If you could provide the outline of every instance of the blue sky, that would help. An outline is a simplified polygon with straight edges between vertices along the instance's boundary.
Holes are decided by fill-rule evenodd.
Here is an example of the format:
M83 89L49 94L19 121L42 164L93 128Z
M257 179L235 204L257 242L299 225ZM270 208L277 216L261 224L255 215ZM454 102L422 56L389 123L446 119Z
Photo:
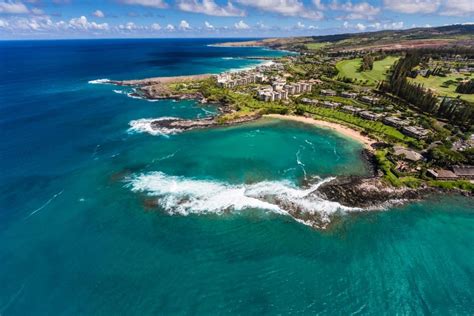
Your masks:
M256 37L314 35L420 27L474 22L474 0L365 0L217 0L16 0L0 0L0 39L45 38L111 38L134 37Z

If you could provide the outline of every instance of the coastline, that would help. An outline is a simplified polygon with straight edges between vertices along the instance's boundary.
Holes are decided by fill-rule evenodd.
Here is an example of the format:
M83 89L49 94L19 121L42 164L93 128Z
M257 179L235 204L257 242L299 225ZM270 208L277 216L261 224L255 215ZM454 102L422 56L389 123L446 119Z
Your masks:
M314 119L313 118L293 115L268 114L263 116L266 117L279 119L295 121L319 127L333 130L340 134L357 141L363 144L364 148L372 152L374 151L372 145L377 142L377 141L367 136L363 135L358 131L337 123Z

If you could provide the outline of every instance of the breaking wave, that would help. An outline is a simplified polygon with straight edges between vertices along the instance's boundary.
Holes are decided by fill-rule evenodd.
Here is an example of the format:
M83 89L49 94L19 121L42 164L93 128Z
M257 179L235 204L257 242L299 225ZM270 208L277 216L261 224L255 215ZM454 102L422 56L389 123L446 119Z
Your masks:
M156 198L157 204L170 215L209 214L220 214L231 211L240 211L248 209L259 209L290 216L296 220L307 225L323 227L329 223L331 216L339 212L360 211L360 209L346 207L336 202L328 201L312 193L321 185L333 179L329 178L321 180L306 188L300 188L287 181L266 181L250 184L233 185L222 182L207 180L203 180L167 175L161 172L152 172L147 174L143 174L132 177L127 185L134 192L140 192Z
M111 84L110 79L106 79L107 78L103 79L99 79L93 80L88 81L89 84Z
M155 121L161 121L163 120L178 119L174 117L162 117L157 119L149 118L134 120L130 121L129 124L130 128L126 131L130 134L141 133L147 133L154 136L163 136L167 137L170 135L177 134L183 130L176 128L167 128L163 127L159 128L154 128L151 124Z

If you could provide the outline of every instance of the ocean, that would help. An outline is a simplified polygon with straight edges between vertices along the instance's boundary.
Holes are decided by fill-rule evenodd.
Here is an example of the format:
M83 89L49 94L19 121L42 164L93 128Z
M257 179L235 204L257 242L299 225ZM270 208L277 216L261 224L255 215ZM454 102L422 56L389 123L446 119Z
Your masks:
M280 56L288 53L259 48L225 48L212 46L218 39L152 39L144 40L0 41L0 139L0 315L201 314L205 315L240 314L355 314L369 315L404 314L471 315L474 311L474 209L472 199L455 196L441 196L380 211L367 211L343 207L337 203L309 198L306 192L320 183L341 175L365 175L368 171L361 157L362 145L333 132L299 123L267 119L237 126L163 135L149 129L150 120L165 117L197 118L212 115L217 111L213 105L202 106L192 101L149 101L131 97L131 89L100 83L105 79L119 80L219 72L256 66L263 61L244 58L259 56ZM285 209L272 201L277 198L295 204L307 212L317 212L331 224L325 229L314 229L288 215Z

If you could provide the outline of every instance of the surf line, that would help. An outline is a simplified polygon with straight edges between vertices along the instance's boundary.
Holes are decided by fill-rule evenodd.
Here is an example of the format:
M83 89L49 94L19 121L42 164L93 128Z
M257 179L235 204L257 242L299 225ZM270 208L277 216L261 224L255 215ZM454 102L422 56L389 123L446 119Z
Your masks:
M32 216L43 209L50 204L50 203L64 192L64 190L61 190L61 191L55 194L46 202L41 206L30 213L25 219L26 219Z

